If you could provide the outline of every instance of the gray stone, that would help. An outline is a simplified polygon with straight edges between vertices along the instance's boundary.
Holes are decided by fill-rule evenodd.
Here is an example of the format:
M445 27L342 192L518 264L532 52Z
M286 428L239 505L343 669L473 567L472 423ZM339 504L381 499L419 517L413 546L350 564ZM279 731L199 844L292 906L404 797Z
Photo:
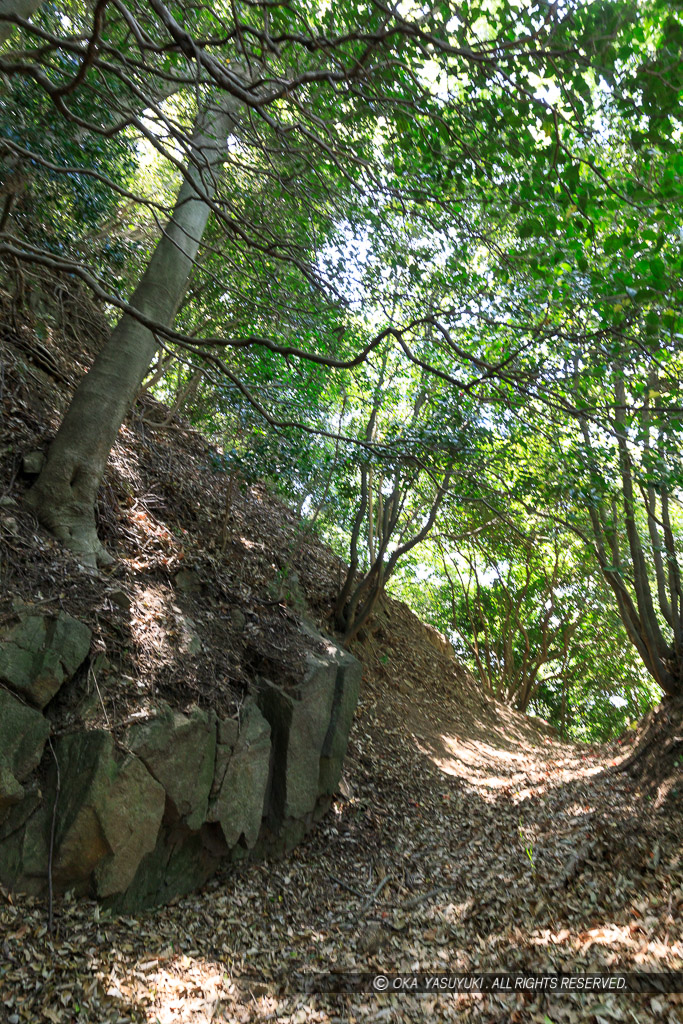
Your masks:
M66 681L72 677L88 655L92 634L88 627L64 612L59 612L56 616L32 611L28 606L17 611L15 624L4 630L0 640L0 679L36 706L42 709L52 698Z
M358 661L331 640L323 638L310 627L304 626L304 632L326 646L322 653L308 656L306 673L300 686L289 693L267 681L263 683L259 697L259 705L272 728L274 749L271 791L267 818L270 830L276 834L291 819L303 819L315 810L320 798L334 793L340 777L354 710L357 702L362 669ZM294 835L297 827L288 825L288 830Z
M53 866L54 881L58 888L86 885L95 866L111 852L106 840L97 812L97 807L116 773L113 737L102 729L62 736L56 744L56 754L60 769L59 809L55 839L55 854ZM50 798L54 799L56 779L53 773Z
M35 811L42 801L42 794L35 781L30 781L23 786L24 794L19 804L15 805L7 812L0 816L0 865L2 865L4 853L4 843L12 834L22 829L30 815Z
M280 859L286 856L304 837L311 827L313 822L312 814L301 818L287 818L278 822L275 832L266 827L262 831L252 853L256 859L268 858L273 859ZM240 858L240 848L235 848L232 853L232 859L237 862Z
M194 571L190 569L183 569L178 572L174 579L175 585L178 590L186 594L195 595L201 593L203 586L202 582Z
M7 835L0 839L0 883L9 888L18 888L23 892L27 891L25 874L22 869L22 845L24 837L24 828L9 830ZM21 805L17 805L9 811L10 815L18 810ZM9 819L3 822L3 830L7 827Z
M11 516L3 515L0 519L0 525L3 531L11 536L16 537L20 536L20 527L17 519Z
M52 809L41 803L39 790L27 794L19 804L12 808L2 827L2 836L0 840L0 881L11 888L19 887L22 892L39 896L47 887L49 839Z
M214 773L210 795L211 803L216 798L222 786L228 763L238 738L240 730L239 722L235 719L217 719L217 741ZM209 816L207 820L211 821L216 819Z
M336 791L340 780L354 713L358 699L362 672L361 663L354 657L336 645L329 642L329 656L337 667L333 702L328 729L321 749L318 796L332 796Z
M95 870L97 892L100 897L105 897L125 890L134 878L142 858L155 848L165 806L165 793L163 787L153 778L139 759L130 755L120 767L116 779L105 792L97 810L104 836L111 850L111 855L99 863Z
M15 777L4 760L0 757L0 814L4 812L21 801L24 795L24 789Z
M29 880L27 891L36 893L43 892L47 887L48 878L49 840L51 828L53 807L52 803L39 803L34 809L27 819L21 842L21 868L23 876Z
M155 847L165 805L165 794L162 786L156 782L138 759L130 755L119 765L115 759L113 737L100 729L63 736L56 747L61 776L54 876L59 887L90 887L93 872L99 895L108 895L124 889L132 881L142 858Z
M137 911L141 908L166 902L176 896L185 894L202 885L214 872L221 861L207 849L202 833L190 831L181 821L169 827L162 826L155 849L143 858L132 882L124 892L105 898L104 904L117 912Z
M195 622L188 616L182 614L179 618L179 623L181 632L180 639L180 653L192 656L200 653L202 649L202 643Z
M114 604L126 612L130 611L132 604L132 600L129 594L124 590L119 587L108 592L107 595L112 602Z
M243 612L238 608L233 608L230 613L229 620L230 618L230 628L234 633L238 634L243 632L246 626L246 618Z
M36 450L24 455L22 461L22 470L27 475L36 476L40 474L45 464L46 458L44 453Z
M126 744L143 762L151 774L164 788L177 816L184 818L189 829L198 829L206 818L209 796L213 780L216 748L216 735L215 714L196 709L189 716L166 707L159 715L130 727L126 735Z
M8 768L20 782L30 774L40 761L46 741L50 731L50 724L41 713L23 703L5 689L0 688L0 760L4 759Z
M240 733L240 722L236 719L218 719L217 726L217 744L222 747L227 747L231 749L235 744ZM216 770L216 775L218 775L218 764Z
M329 807L339 779L360 681L360 664L337 645L310 632L324 649L308 658L302 683L288 690L263 680L256 700L249 698L237 720L218 720L214 712L199 710L184 715L163 705L156 717L130 725L118 746L109 731L91 730L63 736L55 743L60 775L53 867L54 887L98 896L113 908L134 910L201 886L226 855L234 861L266 855L281 856L293 847ZM50 764L44 800L31 773L42 753L48 725L43 716L0 689L0 742L4 742L4 759L0 761L0 839L0 881L37 894L46 890L49 840L56 792L57 767ZM20 776L28 772L23 793Z
M321 751L328 731L334 700L337 675L337 667L334 663L309 654L306 663L306 672L302 683L296 690L289 692L267 681L262 681L258 704L271 727L273 739L273 771L268 816L270 827L276 832L278 823L287 818L301 818L314 809L317 799Z
M248 703L243 710L238 734L234 722L221 722L219 726L219 740L229 740L218 744L216 759L216 771L213 790L215 795L211 802L207 820L219 822L227 847L233 847L241 838L247 848L253 847L260 831L269 776L271 746L270 741L270 726L254 703Z

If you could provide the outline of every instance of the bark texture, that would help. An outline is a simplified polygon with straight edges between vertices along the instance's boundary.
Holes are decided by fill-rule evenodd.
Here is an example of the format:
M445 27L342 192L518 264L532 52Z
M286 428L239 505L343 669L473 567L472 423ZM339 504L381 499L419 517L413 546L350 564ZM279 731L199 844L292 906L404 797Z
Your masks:
M0 0L0 16L10 18L20 18L26 20L42 6L43 0ZM0 21L0 44L4 43L9 37L14 30L15 24L11 21Z
M157 350L159 344L154 333L133 315L124 314L78 387L48 453L46 464L26 499L43 525L80 556L84 563L94 565L111 561L98 539L95 526L95 502L112 445ZM210 107L200 116L182 186L171 217L129 304L147 319L164 326L171 323L187 287L188 279L210 212L209 200L213 197L226 151L226 139L236 125L235 101L227 98L221 107Z

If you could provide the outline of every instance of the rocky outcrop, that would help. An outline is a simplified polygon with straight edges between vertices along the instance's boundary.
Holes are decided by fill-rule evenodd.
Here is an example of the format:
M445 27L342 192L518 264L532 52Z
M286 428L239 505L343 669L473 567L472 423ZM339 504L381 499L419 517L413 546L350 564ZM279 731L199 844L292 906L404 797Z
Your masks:
M248 851L254 847L261 828L270 773L271 753L271 727L254 703L249 703L238 720L219 722L213 797L207 818L208 822L218 822L226 845L232 849L239 841Z
M357 701L362 669L358 661L331 641L324 641L323 653L308 656L304 677L299 687L288 691L266 680L262 680L258 701L264 716L271 725L273 754L272 781L266 806L265 825L260 842L261 852L284 853L297 843L314 820L327 809L340 778L353 712Z
M90 630L65 614L47 615L22 607L5 633L0 672L7 689L0 687L0 882L36 893L46 890L49 848L52 842L52 879L55 889L94 895L114 907L131 909L188 891L205 881L222 860L284 852L297 842L329 805L339 780L360 680L360 664L336 644L306 630L318 653L309 654L300 684L288 687L260 678L235 719L222 719L212 710L195 708L183 713L161 703L149 717L120 731L84 729L56 738L36 774L51 727L41 711L84 662L90 646Z
M15 605L15 620L0 636L0 680L32 704L41 709L45 707L66 681L73 677L88 655L91 641L91 631L87 626L62 611L55 615L41 614L30 606Z
M10 808L21 801L24 795L24 789L10 770L0 760L0 816Z
M216 747L216 717L214 713L195 709L189 716L165 706L156 717L131 727L126 733L126 744L143 762L152 776L163 786L171 812L175 817L182 818L191 830L197 830L206 818L210 791L213 783Z
M24 797L24 789L21 783L38 765L50 730L49 724L42 714L28 706L5 689L0 689L0 822L8 808L19 802Z
M154 848L165 805L165 790L151 775L139 759L129 754L118 760L112 735L101 729L64 736L56 746L56 758L60 767L61 781L58 807L54 880L60 887L92 889L93 871L96 893L102 897L124 890L132 880L143 856Z

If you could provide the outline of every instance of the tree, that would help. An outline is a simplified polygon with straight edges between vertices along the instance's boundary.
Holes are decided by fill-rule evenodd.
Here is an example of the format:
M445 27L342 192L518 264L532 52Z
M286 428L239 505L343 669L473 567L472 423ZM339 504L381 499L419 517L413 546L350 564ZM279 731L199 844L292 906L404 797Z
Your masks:
M424 541L431 531L450 486L456 459L460 454L455 437L443 438L438 451L433 444L429 463L424 456L411 455L408 439L404 436L398 446L399 454L393 454L391 450L359 462L360 494L355 503L356 511L350 529L350 556L345 578L337 596L334 609L335 624L347 641L353 639L368 621L384 588L402 557ZM366 430L367 442L376 441L376 408L371 411ZM367 545L364 572L359 576L360 553L358 546L363 536ZM419 397L413 409L413 422L419 416ZM413 444L419 452L424 447L412 438Z
M681 519L677 507L682 482L679 457L682 421L677 399L671 395L679 359L667 360L665 350L652 360L646 350L631 353L628 369L620 359L608 372L606 415L591 415L586 400L595 401L587 392L586 379L575 395L576 418L580 431L576 450L585 468L581 484L588 521L574 512L568 518L575 532L590 543L602 573L616 599L622 621L647 670L665 693L673 696L683 691L683 592L681 584Z
M210 104L201 112L185 172L185 180L179 192L175 208L150 261L130 301L134 315L125 313L78 387L51 447L46 464L28 497L28 502L48 528L88 563L111 560L97 538L94 505L111 446L159 345L152 327L170 323L181 299L207 222L227 139L236 122L235 103L222 100L222 105Z
M562 675L543 679L530 706L532 711L551 722L565 738L593 742L614 738L659 701L661 692L647 672L626 633L614 602L599 578L592 577L585 590L580 627L574 637Z
M565 677L574 639L584 614L581 601L577 600L576 569L561 538L535 534L492 537L489 532L470 537L450 559L440 542L442 566L450 590L451 606L450 629L458 635L476 669L477 676L489 694L525 713L543 684Z
M301 206L295 226L265 220L253 206L246 224L225 196L203 181L201 195L190 173L186 183L197 194L191 207L213 213L231 257L228 268L254 260L271 274L274 264L290 281L296 307L311 290L325 292L330 310L346 302L320 261L322 239L305 230L305 204L312 196L329 219L362 230L379 198L409 205L414 216L446 229L454 206L443 174L462 156L474 180L493 169L505 147L500 141L519 131L499 118L500 101L513 108L522 95L532 124L549 110L547 100L533 98L529 83L564 62L568 70L566 88L579 90L593 40L583 22L576 37L554 8L542 15L506 4L471 12L477 31L443 5L411 16L373 2L359 21L357 4L295 9L283 4L255 4L242 14L232 6L190 8L181 12L159 0L134 0L129 5L95 5L89 18L80 11L61 21L45 8L22 31L26 49L20 61L4 55L0 68L9 80L32 82L49 98L58 117L105 141L133 128L178 167L174 144L192 152L180 120L157 99L179 89L184 96L210 94L219 107L224 99L245 111L235 162L264 176L282 198L294 191ZM130 304L106 286L74 253L49 253L14 236L0 244L3 253L76 274L125 313L115 335L141 338L137 354L123 375L110 374L97 434L89 437L93 405L83 396L103 392L97 385L81 387L31 499L43 522L90 560L102 555L93 527L92 503L110 445L145 369L142 362L156 351L152 338L208 351L217 345L261 346L335 366L349 366L362 359L369 346L351 349L342 334L309 332L305 344L296 346L261 335L251 326L236 337L195 339L175 332L169 321L181 295L145 311L134 304L145 295L145 277ZM447 101L422 65L434 61L450 93ZM147 197L132 195L133 202L158 217L157 205ZM152 130L145 109L151 110L164 131ZM457 177L460 198L469 191L469 180ZM436 185L437 193L424 215L425 195ZM231 291L230 274L221 273L222 292ZM112 369L121 359L102 355L96 376L109 358ZM189 272L186 265L176 281L181 293ZM112 351L133 352L114 339ZM382 330L367 344L372 348L383 336ZM182 206L176 206L171 223L181 216Z
M0 45L8 39L12 32L15 26L17 18L22 19L27 19L33 14L42 6L43 0L0 0Z

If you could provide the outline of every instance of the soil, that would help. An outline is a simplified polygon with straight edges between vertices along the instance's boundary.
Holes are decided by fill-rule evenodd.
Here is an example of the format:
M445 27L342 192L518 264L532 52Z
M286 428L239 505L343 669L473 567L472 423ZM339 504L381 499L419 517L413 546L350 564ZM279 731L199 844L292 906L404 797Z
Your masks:
M323 619L334 588L329 562L342 564L318 545L307 543L292 512L260 486L242 489L221 468L220 453L184 421L163 426L169 410L143 395L119 434L98 499L98 530L115 563L111 570L92 573L42 530L21 502L34 477L23 471L25 454L46 450L77 377L94 354L53 322L43 343L36 334L36 320L27 309L16 310L8 295L0 296L0 404L4 413L0 427L0 622L11 617L16 601L61 609L89 624L94 633L93 656L82 680L48 708L57 732L79 725L80 709L87 708L88 724L113 728L132 717L148 713L160 700L184 710L194 705L210 706L226 717L235 711L256 676L265 676L286 687L298 683L306 654L317 646L298 629L302 611ZM308 594L291 593L280 575L294 546L298 552L290 573L302 566ZM87 322L98 325L86 338L100 344L107 329L91 308ZM68 307L63 320L73 323L73 311ZM99 694L95 707L88 697Z
M236 1022L468 1021L507 1024L605 1024L612 1021L681 1023L683 995L519 991L512 994L307 994L310 975L334 971L644 971L683 972L683 805L681 705L670 701L619 742L598 747L563 744L547 724L518 714L489 698L455 659L446 641L398 602L385 598L353 651L364 664L363 682L344 775L332 811L287 860L226 868L201 892L135 916L112 916L90 901L59 897L54 904L54 932L48 935L46 902L0 890L0 1021L185 1024L222 1020ZM297 626L304 614L325 628L343 565L262 485L242 490L216 467L221 461L203 438L180 420L162 428L168 410L144 397L123 429L100 496L99 519L103 540L116 559L112 572L88 573L39 527L20 501L32 478L22 472L22 455L45 447L75 379L92 354L81 338L102 339L107 323L84 299L63 294L65 313L40 340L30 310L5 294L1 311L0 400L3 412L0 439L0 616L11 616L14 599L61 607L90 624L95 634L94 658L77 686L50 709L55 731L90 724L117 726L163 699L177 707L211 704L226 714L236 707L256 673L294 685L307 649Z

